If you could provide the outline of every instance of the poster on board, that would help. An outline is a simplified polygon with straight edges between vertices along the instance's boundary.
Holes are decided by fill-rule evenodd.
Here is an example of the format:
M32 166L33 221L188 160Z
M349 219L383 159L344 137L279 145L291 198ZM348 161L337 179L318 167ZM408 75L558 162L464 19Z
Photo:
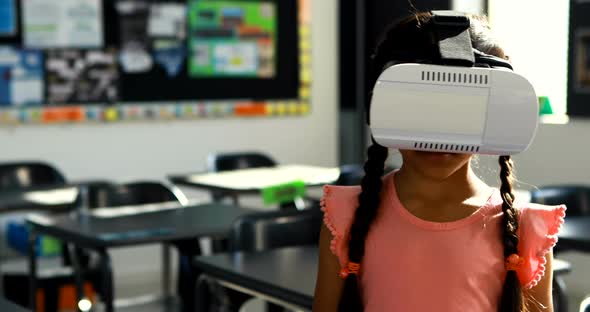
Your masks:
M102 0L23 0L22 3L23 28L24 46L28 48L100 48L103 46L103 27Z
M32 123L97 122L245 117L296 116L308 114L311 95L311 56L309 0L31 0L0 0L0 126Z

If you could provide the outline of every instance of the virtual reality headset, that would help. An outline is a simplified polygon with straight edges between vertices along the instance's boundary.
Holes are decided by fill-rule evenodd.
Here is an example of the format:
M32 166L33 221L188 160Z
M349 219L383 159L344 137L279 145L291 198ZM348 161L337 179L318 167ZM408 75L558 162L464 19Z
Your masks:
M441 59L433 60L435 64L411 63L395 63L383 70L374 87L370 105L368 120L374 140L381 145L392 148L440 152L505 155L513 155L526 150L534 138L538 122L538 98L532 85L525 77L513 72L510 64L505 60L473 49L469 32L470 20L464 14L448 11L433 11L429 26L437 43Z

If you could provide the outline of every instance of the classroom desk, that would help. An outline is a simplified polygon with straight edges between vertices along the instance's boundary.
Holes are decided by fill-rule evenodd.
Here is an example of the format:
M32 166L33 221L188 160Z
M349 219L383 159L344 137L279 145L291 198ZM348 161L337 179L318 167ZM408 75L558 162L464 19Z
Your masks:
M215 191L220 191L231 194L248 194L257 193L266 188L299 180L303 181L308 186L320 186L334 182L338 179L340 172L340 168L330 168L301 165L281 165L274 167L244 169L212 173L205 173L185 175L170 175L169 178L174 184L200 188Z
M1 297L0 298L0 311L5 312L27 312L30 311L13 303Z
M564 225L558 235L558 247L565 249L572 249L590 253L590 216L566 216Z
M50 235L62 241L70 243L79 248L94 249L100 256L100 264L102 283L102 287L105 291L104 300L107 312L113 312L113 282L110 257L107 248L119 247L196 238L201 237L225 237L235 219L239 217L255 211L234 206L215 203L183 207L179 205L172 207L168 204L162 204L162 210L154 209L154 205L146 205L152 208L150 212L133 214L125 213L119 215L106 213L106 209L99 210L93 215L84 217L68 215L48 216L36 214L30 216L26 219L31 228L29 251L30 283L29 295L33 308L35 300L34 292L36 288L37 268L35 246L34 242L36 235L41 234ZM73 264L77 275L77 284L81 285L80 271L75 260ZM130 207L124 207L122 211L129 211ZM103 215L96 216L101 210ZM113 212L119 208L111 208ZM82 298L81 289L78 294Z
M220 282L223 286L267 300L290 309L301 310L311 310L313 302L317 270L318 250L316 246L308 246L304 247L290 247L255 253L246 253L240 252L197 257L194 263L197 268L201 269L206 276ZM553 269L556 274L562 274L570 271L570 263L555 259L553 263Z
M311 310L316 279L318 251L317 246L307 246L305 247L291 247L271 250L266 252L248 253L240 252L197 257L194 262L195 266L203 271L206 276L217 280L226 287L258 297L294 310Z

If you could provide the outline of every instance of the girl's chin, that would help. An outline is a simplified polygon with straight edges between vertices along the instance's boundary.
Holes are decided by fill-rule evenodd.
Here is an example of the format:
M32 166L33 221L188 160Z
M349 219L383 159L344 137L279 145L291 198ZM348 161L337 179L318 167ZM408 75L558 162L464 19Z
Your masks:
M416 156L424 161L435 163L445 163L457 161L460 154L441 152L432 152L420 151L416 151Z
M434 152L420 151L416 151L416 153L420 156L424 157L443 158L448 158L454 156L458 154L451 153L441 152Z

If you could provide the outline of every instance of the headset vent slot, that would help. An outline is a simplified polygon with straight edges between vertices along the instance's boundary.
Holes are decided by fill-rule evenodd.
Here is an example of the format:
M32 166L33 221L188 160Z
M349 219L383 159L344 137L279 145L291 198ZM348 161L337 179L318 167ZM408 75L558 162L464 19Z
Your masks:
M489 85L489 76L487 75L476 74L460 73L455 73L435 71L421 71L421 81L443 82L448 83L470 84L475 85Z
M419 142L415 141L414 144L414 148L421 150L433 151L448 152L479 152L480 147L475 145L469 145L447 144L438 143L424 142Z

